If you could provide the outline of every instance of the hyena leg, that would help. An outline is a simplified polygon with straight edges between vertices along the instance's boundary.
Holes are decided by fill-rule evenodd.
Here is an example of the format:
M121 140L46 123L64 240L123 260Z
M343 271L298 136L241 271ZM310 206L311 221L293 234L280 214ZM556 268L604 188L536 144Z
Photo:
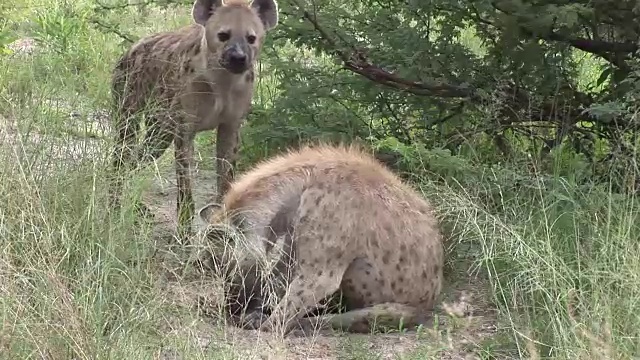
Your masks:
M190 131L186 131L186 129L180 129L174 138L176 169L177 185L178 189L177 202L178 228L177 230L180 241L185 242L191 233L192 218L195 211L195 206L192 191L192 181L191 166L193 161L194 145L194 134Z
M313 330L321 330L330 329L358 333L369 333L375 330L387 331L390 330L398 330L418 325L422 320L416 307L410 305L398 303L382 303L363 308L350 310L342 313L334 314L323 314L318 316L305 318L300 321L300 326L304 332L313 332Z
M339 288L342 277L340 275L346 270L346 266L338 266L329 268L319 271L315 268L308 266L303 267L299 267L295 277L289 286L286 293L283 298L276 306L269 317L260 327L260 331L273 331L280 327L283 333L288 333L294 326L300 326L300 322L301 318L315 308L320 302L336 292Z
M236 163L236 156L238 151L239 139L239 125L235 124L223 124L225 123L219 125L217 129L216 150L216 164L218 178L217 183L217 188L216 201L221 202L223 197L229 188L230 184L233 180L233 169Z
M115 117L115 137L112 152L112 171L109 177L110 188L109 192L110 207L117 209L120 207L120 200L123 183L124 172L132 170L134 163L134 151L140 126L140 120L129 111L117 110Z
M300 320L306 315L317 308L321 303L335 294L339 291L343 276L349 265L346 261L339 261L332 258L326 263L316 261L317 252L323 250L308 248L306 244L313 244L320 240L319 235L313 231L313 226L298 223L294 231L285 235L282 258L277 264L274 276L282 279L274 285L275 297L279 300L269 317L260 327L260 331L274 331L279 325L285 334L295 327L301 325Z

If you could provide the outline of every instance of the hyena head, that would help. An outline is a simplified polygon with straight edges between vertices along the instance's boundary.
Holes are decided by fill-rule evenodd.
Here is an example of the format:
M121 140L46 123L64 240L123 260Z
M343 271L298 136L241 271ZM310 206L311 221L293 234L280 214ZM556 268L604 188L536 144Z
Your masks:
M217 272L227 273L231 271L236 267L242 267L246 263L250 263L255 262L255 258L260 257L261 249L250 234L243 230L246 224L241 222L242 216L234 216L225 211L224 206L215 203L211 203L200 209L198 213L202 224L197 236L205 241L208 249L204 251L209 261L215 263L207 266L211 268L216 268Z
M205 28L205 40L209 51L217 58L220 65L231 73L240 74L252 68L259 54L266 32L275 27L278 21L278 7L275 0L253 0L249 4L249 0L196 0L192 9L193 20Z
M200 234L205 237L216 242L222 241L224 237L228 237L238 231L225 210L223 205L215 203L209 203L200 209L198 212L199 217L201 221L201 229Z

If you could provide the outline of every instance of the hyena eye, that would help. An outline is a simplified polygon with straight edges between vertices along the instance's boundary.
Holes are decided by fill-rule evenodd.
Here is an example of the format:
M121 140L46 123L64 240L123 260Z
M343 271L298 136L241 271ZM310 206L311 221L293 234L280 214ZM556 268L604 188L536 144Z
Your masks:
M256 36L254 35L248 35L247 38L247 42L248 40L249 44L253 44L256 40Z
M219 41L224 42L226 42L230 37L230 33L228 32L220 32L217 34Z

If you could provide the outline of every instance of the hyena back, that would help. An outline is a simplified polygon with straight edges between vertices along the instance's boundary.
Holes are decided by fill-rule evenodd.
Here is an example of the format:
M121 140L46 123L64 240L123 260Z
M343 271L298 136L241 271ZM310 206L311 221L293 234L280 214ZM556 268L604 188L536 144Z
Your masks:
M444 251L438 223L429 203L419 194L372 157L356 147L310 146L263 162L234 182L221 204L209 204L198 212L208 228L201 235L219 249L222 241L241 241L255 255L247 256L241 246L231 246L240 252L235 263L226 260L221 263L237 267L237 273L227 297L246 305L252 313L243 325L269 331L281 326L287 332L297 323L306 324L307 315L323 301L333 302L338 295L346 312L320 316L332 327L356 332L369 331L376 320L380 326L411 326L420 322L434 306L442 287ZM277 299L270 315L263 321L260 306L249 299L255 295L263 304L269 297L260 282L279 280L271 291ZM281 256L275 267L265 270L266 278L252 273L262 257Z
M254 88L254 65L259 56L266 33L278 23L278 7L275 0L253 0L250 4L240 0L196 0L192 9L193 24L177 30L159 33L143 38L129 48L116 64L112 79L112 90L114 102L115 144L113 156L114 173L117 177L112 185L112 205L118 208L122 177L120 170L141 167L161 157L173 141L175 149L176 169L178 191L177 208L180 234L184 235L189 231L195 209L192 194L191 166L193 161L195 133L216 129L217 198L223 197L233 177L232 170L238 149L240 128L250 109ZM138 134L142 121L147 129L142 142L136 150Z

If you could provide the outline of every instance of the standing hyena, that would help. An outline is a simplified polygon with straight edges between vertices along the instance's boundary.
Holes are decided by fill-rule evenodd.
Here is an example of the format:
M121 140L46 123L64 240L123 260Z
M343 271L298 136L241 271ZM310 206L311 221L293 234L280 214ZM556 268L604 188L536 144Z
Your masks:
M116 141L113 158L116 178L112 190L112 204L118 207L122 178L121 169L138 163L143 166L160 157L173 141L175 147L176 169L178 191L177 204L179 232L189 231L194 211L190 170L193 159L194 138L197 132L217 129L216 147L218 180L217 195L220 200L233 178L232 171L239 141L239 129L250 108L254 86L254 65L259 55L266 32L275 27L278 21L278 8L275 0L254 0L250 3L239 0L196 0L192 9L194 24L175 31L160 33L141 39L128 50L118 62L113 73L112 88L115 106ZM141 120L134 118L145 111L146 134L140 148L134 152Z
M432 310L442 286L443 254L442 239L436 219L427 201L372 157L355 147L318 146L305 148L263 162L232 184L221 205L209 204L198 212L208 228L201 235L219 249L221 239L231 239L238 260L231 263L238 273L227 296L248 304L252 291L258 295L258 303L249 304L252 321L244 325L270 331L280 324L286 332L321 302L341 294L345 313L324 315L332 327L356 331L368 331L375 316L384 326L415 325L420 317L419 310ZM286 279L286 284L273 290L278 298L277 303L267 320L263 322L259 313L264 292L257 283L263 279L251 273L264 256L270 256L278 246L284 253L269 277ZM243 283L240 277L248 274L252 279ZM226 254L224 262L232 258Z

